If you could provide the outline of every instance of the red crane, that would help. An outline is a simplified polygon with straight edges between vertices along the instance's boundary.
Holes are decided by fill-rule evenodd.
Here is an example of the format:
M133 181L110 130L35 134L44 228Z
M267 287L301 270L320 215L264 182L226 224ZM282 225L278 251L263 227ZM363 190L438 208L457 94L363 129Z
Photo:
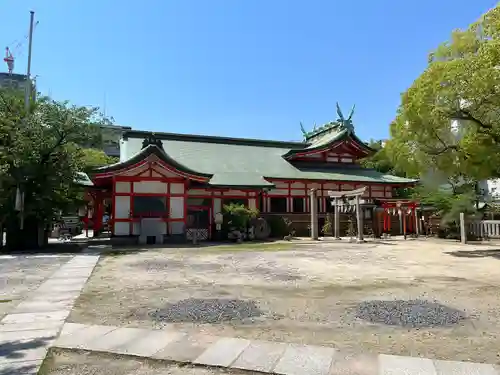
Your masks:
M6 51L4 59L3 59L6 63L8 67L8 71L10 75L13 71L14 67L14 58L9 48L10 47L6 47Z

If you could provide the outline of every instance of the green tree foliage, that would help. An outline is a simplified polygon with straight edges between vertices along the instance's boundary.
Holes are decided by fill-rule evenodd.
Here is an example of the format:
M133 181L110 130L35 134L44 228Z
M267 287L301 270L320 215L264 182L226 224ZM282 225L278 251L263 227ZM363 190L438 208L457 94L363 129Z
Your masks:
M442 44L430 55L428 67L404 94L395 120L391 126L391 138L386 147L388 153L398 169L404 169L410 175L423 175L431 170L436 171L445 179L460 179L464 184L500 175L500 75L500 7L498 6L488 12L478 21L465 30L456 30L452 33L450 41ZM458 120L458 131L452 131L452 120Z
M453 31L450 40L442 44L430 54L427 68L403 94L396 118L391 125L391 137L385 148L387 157L394 163L395 170L404 170L408 176L419 176L424 186L417 190L414 195L424 203L434 206L438 210L444 226L454 226L461 211L473 215L478 200L477 181L500 176L500 76L500 5L489 11L466 29Z
M368 142L369 146L376 151L373 155L363 159L360 162L363 167L374 169L379 172L386 174L389 174L407 178L411 178L416 177L407 174L404 169L397 166L392 159L390 154L385 146L385 143L381 140L373 140L373 139ZM396 189L395 188L394 195L395 198L410 198L414 192L414 187L405 187Z
M14 210L16 191L19 187L24 193L24 216L41 224L45 223L60 212L74 209L82 190L76 186L77 173L85 170L90 166L104 164L109 161L102 152L87 148L100 146L102 140L98 126L108 121L98 114L97 109L73 106L66 102L57 102L43 96L32 104L28 114L26 113L22 96L17 93L1 90L0 95L0 183L2 191L0 198L0 222L19 222L19 214Z
M84 167L83 171L86 172L90 171L94 168L111 164L118 162L118 158L114 157L111 157L107 155L101 150L94 148L85 148L81 149Z

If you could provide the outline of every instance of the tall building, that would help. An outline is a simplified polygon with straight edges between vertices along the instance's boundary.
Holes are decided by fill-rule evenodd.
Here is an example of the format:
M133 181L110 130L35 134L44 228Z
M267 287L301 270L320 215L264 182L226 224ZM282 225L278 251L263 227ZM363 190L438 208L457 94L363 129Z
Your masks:
M9 88L17 90L21 90L24 92L28 80L25 74L21 74L11 73L0 72L0 88ZM36 87L34 82L32 80L32 94L34 100L36 96Z
M133 128L129 127L116 125L107 125L101 127L103 140L103 151L109 156L116 157L120 158L120 140L124 132L129 131Z

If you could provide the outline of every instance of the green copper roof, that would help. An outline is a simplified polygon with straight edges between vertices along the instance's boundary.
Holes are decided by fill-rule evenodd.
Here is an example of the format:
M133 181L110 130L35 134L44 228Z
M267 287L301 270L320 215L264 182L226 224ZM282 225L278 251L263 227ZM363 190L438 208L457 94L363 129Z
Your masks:
M156 133L155 136L162 141L164 152L179 165L200 175L210 175L209 184L215 186L234 186L273 187L265 178L327 180L399 184L411 183L416 181L384 174L356 166L352 167L334 166L296 166L287 161L283 156L289 153L291 149L298 150L303 150L311 145L297 142L283 142L186 135L163 133ZM144 140L151 132L130 131L123 136L126 141L126 155L122 155L122 160L139 154ZM118 168L114 164L113 169Z

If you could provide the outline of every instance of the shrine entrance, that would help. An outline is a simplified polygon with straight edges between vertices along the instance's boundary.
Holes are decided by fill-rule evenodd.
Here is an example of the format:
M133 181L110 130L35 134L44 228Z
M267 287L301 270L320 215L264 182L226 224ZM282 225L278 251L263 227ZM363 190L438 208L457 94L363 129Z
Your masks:
M328 194L332 200L332 204L334 208L334 239L340 239L340 212L349 213L356 213L357 233L357 242L364 242L364 227L363 223L364 213L361 207L363 202L361 197L365 194L367 187L364 187L349 191L329 191Z
M188 198L187 201L186 235L187 240L194 241L202 241L209 240L211 236L211 229L212 203L210 199L204 198Z
M383 224L382 236L386 237L394 232L393 224L391 219L395 216L399 218L399 228L396 232L402 234L406 240L407 234L413 234L417 236L420 234L419 221L417 211L418 203L413 201L395 200L387 201L381 201Z

